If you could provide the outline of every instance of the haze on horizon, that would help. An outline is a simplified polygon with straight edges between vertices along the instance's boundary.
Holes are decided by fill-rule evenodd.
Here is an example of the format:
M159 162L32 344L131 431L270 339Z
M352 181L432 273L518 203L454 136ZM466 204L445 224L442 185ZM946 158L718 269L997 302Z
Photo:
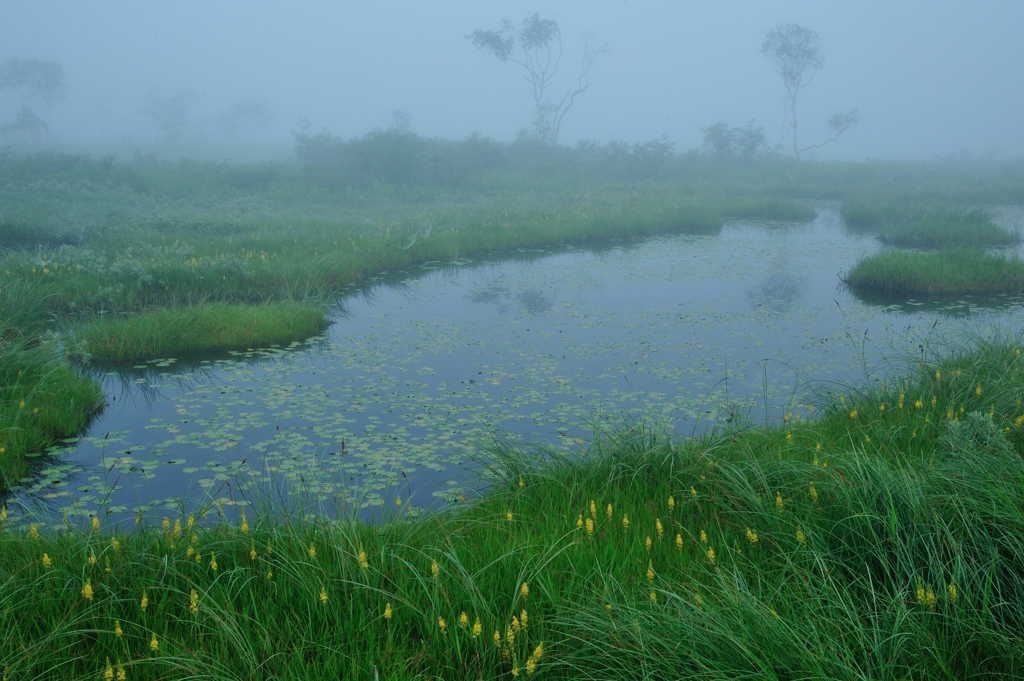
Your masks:
M390 0L372 3L177 2L140 3L117 0L101 3L0 0L0 64L11 59L54 61L62 66L67 95L57 103L28 102L50 131L37 146L96 152L160 147L165 154L185 155L201 148L260 147L282 157L290 153L293 132L303 124L347 139L390 124L394 110L408 113L414 133L461 140L474 132L507 143L531 123L532 107L527 85L514 64L498 62L465 38L476 29L497 29L504 18L516 23L536 12L558 23L565 46L554 89L555 99L575 82L584 31L608 50L593 63L589 86L565 117L559 143L572 145L584 140L641 142L667 135L680 151L701 146L701 130L719 120L736 127L755 121L774 145L786 127L786 98L782 80L759 49L767 31L782 23L796 23L819 34L826 63L798 98L802 141L810 143L828 138L827 118L856 107L862 119L838 141L811 154L820 159L1024 158L1023 3L1008 0L827 3L805 0L717 3L611 0L532 3L516 0L488 3L452 0L430 3ZM145 114L148 101L180 97L188 119L188 131L170 146ZM0 89L0 126L14 121L26 102L21 92ZM267 117L225 125L225 114L244 102L257 102Z

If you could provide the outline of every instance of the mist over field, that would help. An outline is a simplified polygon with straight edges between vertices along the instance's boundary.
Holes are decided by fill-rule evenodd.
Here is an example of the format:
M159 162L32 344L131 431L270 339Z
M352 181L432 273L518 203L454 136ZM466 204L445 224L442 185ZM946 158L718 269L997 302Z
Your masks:
M1022 81L1024 4L1010 1L969 3L941 1L829 3L803 1L714 3L610 0L552 3L462 1L346 3L200 2L5 2L0 3L0 64L59 64L63 91L48 98L8 68L0 88L0 145L24 151L44 148L130 155L135 148L169 157L190 156L235 160L290 157L294 131L322 132L347 139L394 124L393 111L417 135L461 140L474 133L506 144L531 131L536 110L522 68L468 39L475 31L498 32L504 19L517 29L532 15L557 22L564 53L544 99L553 106L578 87L586 33L593 56L588 85L562 119L556 143L573 146L583 141L641 143L667 136L678 153L705 146L702 131L719 122L729 129L763 129L765 148L792 155L790 106L783 80L761 48L769 30L792 23L816 33L823 62L798 94L801 146L821 145L832 136L828 119L856 110L859 118L836 142L808 150L802 157L827 160L930 159L952 156L1015 158L1024 154Z

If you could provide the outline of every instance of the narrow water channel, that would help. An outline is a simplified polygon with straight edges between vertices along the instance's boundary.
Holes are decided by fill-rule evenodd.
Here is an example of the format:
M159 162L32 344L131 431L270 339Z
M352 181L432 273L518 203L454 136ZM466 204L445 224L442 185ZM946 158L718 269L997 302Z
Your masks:
M307 343L191 363L170 358L102 377L109 406L84 434L41 459L35 475L7 503L11 522L78 523L98 512L115 520L172 515L204 506L216 508L300 498L333 512L350 509L410 508L432 507L469 496L481 485L478 462L497 436L574 448L587 445L591 431L643 418L682 437L729 417L756 424L793 412L806 417L811 389L863 380L866 368L883 370L885 358L900 357L913 348L970 333L984 334L1021 325L1024 308L1016 301L906 301L889 305L863 303L840 287L840 274L880 247L874 238L845 230L835 205L823 204L816 219L806 223L732 222L715 235L674 235L432 263L404 272L384 274L342 299L328 333Z

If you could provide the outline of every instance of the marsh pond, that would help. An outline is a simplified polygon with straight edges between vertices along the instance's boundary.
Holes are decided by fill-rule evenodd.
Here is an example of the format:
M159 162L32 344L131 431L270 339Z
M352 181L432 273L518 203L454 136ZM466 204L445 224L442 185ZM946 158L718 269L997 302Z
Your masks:
M595 430L644 421L681 436L717 426L812 417L811 400L840 385L887 372L883 357L901 356L953 336L1021 325L1024 310L1018 300L862 302L841 287L840 276L860 258L881 248L874 237L845 229L835 204L820 204L816 219L806 222L727 222L716 235L671 235L429 263L406 271L381 274L339 300L328 332L305 343L200 360L168 358L101 375L108 405L83 434L40 457L32 475L6 502L11 516L47 524L80 523L99 512L124 521L139 514L160 518L190 510L304 498L331 513L404 513L460 501L487 486L483 470L489 446L505 437L564 448L584 448Z

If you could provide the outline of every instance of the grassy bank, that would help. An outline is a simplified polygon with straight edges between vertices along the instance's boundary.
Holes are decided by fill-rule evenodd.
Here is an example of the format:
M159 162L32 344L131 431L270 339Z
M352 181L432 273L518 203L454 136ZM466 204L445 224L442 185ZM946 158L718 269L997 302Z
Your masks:
M1014 245L1020 241L1020 235L994 223L990 215L978 209L949 208L926 210L905 220L892 222L883 228L879 236L883 243L901 247L938 249L961 248L990 248Z
M204 353L280 345L308 338L327 327L326 306L301 303L270 303L262 305L243 305L223 303L210 303L181 308L170 308L143 312L120 318L102 318L77 326L71 337L85 344L93 360L112 363L128 362L151 358L180 356L184 354Z
M24 453L38 451L55 440L72 436L83 427L92 413L102 407L103 397L99 387L92 381L79 375L58 354L54 341L34 346L23 340L0 340L0 490L7 489L25 474L29 466Z
M430 517L410 519L395 505L393 522L377 526L284 513L271 507L211 508L208 516L149 519L131 531L112 532L101 523L79 530L5 528L0 559L0 655L9 679L34 676L157 678L373 678L538 676L579 679L635 678L638 670L653 678L1012 678L1024 673L1024 606L1021 490L1024 363L1018 338L958 351L860 387L822 394L814 421L791 414L781 427L743 429L678 443L639 424L599 435L585 452L526 452L511 443L496 445L491 461L499 482L479 500Z
M985 295L1003 294L1016 295L1024 293L1024 262L1015 256L989 254L977 249L952 249L936 252L887 251L862 259L843 276L843 283L858 294L881 294L897 296L947 296L968 294Z

